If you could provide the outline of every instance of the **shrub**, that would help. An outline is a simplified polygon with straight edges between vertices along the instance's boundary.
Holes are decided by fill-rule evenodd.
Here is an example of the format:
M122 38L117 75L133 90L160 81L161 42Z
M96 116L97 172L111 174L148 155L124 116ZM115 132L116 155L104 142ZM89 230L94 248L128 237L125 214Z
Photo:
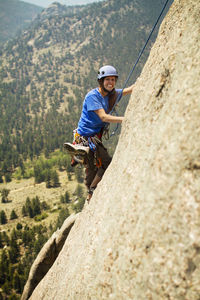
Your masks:
M2 225L7 223L7 217L4 210L3 209L0 213L0 224L2 224Z

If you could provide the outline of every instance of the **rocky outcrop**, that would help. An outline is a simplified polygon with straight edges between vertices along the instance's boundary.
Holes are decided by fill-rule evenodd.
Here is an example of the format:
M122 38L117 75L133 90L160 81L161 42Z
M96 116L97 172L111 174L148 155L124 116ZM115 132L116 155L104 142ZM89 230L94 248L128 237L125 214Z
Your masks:
M200 97L200 2L196 0L175 0L162 24L156 41L141 75L137 81L126 112L118 145L112 162L94 193L90 203L78 217L57 259L47 274L35 289L30 299L83 300L89 299L96 300L113 299L118 300L177 299L198 300L200 293L200 107Z
M74 215L75 214L72 215L66 219L61 228L55 232L54 233L50 239L48 240L39 253L31 268L27 282L24 288L23 294L21 298L21 300L27 300L31 295L33 291L38 284L46 274L52 266L63 246L71 229L75 222L75 221L79 214Z

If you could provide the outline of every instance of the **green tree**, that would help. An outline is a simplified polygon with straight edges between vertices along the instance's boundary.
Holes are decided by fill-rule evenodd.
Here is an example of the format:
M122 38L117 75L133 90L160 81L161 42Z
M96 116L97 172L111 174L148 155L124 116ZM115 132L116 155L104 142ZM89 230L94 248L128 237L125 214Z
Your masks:
M60 197L60 201L61 203L65 203L65 200L64 195L61 195Z
M22 213L23 217L27 216L27 211L25 205L23 205L22 209Z
M8 202L8 197L10 190L5 188L1 190L1 194L2 200L1 198L2 203L4 203Z
M70 201L70 195L68 191L66 191L64 195L65 203L69 203Z
M21 223L17 223L16 228L17 230L21 230L23 227Z
M73 208L76 213L77 213L81 212L84 206L85 200L84 198L79 198L77 203L75 204Z
M56 187L60 186L59 177L57 172L55 171L57 170L53 170L51 173L51 177L52 187Z
M44 176L42 166L41 164L36 164L38 165L34 166L34 173L35 181L36 183L40 183L44 181Z
M69 217L70 213L69 215L69 210L66 208L61 210L57 219L56 225L55 229L60 228L61 228L62 225L66 218Z
M82 198L83 196L83 188L79 183L76 188L75 193L79 198Z
M60 202L63 203L70 203L70 195L68 191L66 191L65 194L60 196Z
M42 204L40 205L42 210L47 210L51 207L46 203L48 202L44 201L40 203Z
M78 182L79 183L83 183L84 178L83 177L83 169L78 167L76 168L75 169L75 175Z
M9 257L12 264L13 262L13 264L17 262L20 254L20 251L19 246L16 239L13 237L12 236L10 244Z
M18 217L14 209L11 211L10 218L10 220L17 219Z
M1 254L0 265L0 275L1 273L0 280L0 284L3 285L6 281L8 279L8 275L9 261L7 253L4 249Z
M1 232L0 233L0 248L3 248L3 240Z
M36 197L32 199L32 205L33 215L35 216L41 213L40 205L40 201L38 196L36 196Z
M42 234L40 234L34 244L33 248L36 255L37 255L43 246L44 244L47 240L47 238Z
M22 234L22 240L25 246L29 246L29 244L33 241L34 237L34 236L31 231L26 228L25 228Z
M13 288L17 291L15 292L21 293L22 291L20 276L16 270L14 273L13 280L12 285L13 283Z
M30 205L28 208L28 214L30 218L33 218L34 217L34 213L32 207Z
M7 245L11 244L10 243L10 239L6 232L4 231L3 230L2 236L3 242Z
M0 183L3 183L3 178L1 173L0 176Z
M13 292L9 297L8 300L19 300L20 298L20 297L16 295L17 294Z
M12 177L10 173L6 173L5 175L5 179L6 183L11 182L12 179L10 178Z
M28 211L28 209L31 205L31 201L29 197L26 198L25 207L26 211Z
M0 213L0 224L2 224L2 225L7 223L7 218L6 214L4 210L3 209Z
M45 181L46 183L46 188L51 188L51 173L49 169L46 171Z
M27 212L25 213L27 213L27 216L28 214L30 218L33 218L34 216L32 205L31 201L29 197L26 198L25 209L21 208L23 209L23 213Z
M20 166L22 176L24 177L25 171L25 167L23 162L22 159L20 159L18 165L19 163L19 168Z

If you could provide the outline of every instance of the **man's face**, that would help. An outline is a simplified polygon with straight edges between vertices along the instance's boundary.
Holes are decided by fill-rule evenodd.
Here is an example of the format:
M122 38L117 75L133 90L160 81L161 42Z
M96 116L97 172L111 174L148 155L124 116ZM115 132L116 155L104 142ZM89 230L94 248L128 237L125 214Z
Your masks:
M116 81L116 77L114 76L107 76L109 77L105 77L104 80L104 87L107 91L111 92L115 87Z

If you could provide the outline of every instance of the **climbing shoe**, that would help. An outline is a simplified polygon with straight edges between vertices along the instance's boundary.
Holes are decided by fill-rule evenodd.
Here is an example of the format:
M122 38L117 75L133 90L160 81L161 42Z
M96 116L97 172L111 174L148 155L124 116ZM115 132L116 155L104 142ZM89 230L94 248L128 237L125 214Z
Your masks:
M75 145L70 143L64 143L64 147L68 152L69 154L74 155L85 155L89 153L89 147L83 146L76 144Z
M89 188L87 198L87 202L89 203L91 198L92 198L93 193L96 187L91 187L93 188Z

